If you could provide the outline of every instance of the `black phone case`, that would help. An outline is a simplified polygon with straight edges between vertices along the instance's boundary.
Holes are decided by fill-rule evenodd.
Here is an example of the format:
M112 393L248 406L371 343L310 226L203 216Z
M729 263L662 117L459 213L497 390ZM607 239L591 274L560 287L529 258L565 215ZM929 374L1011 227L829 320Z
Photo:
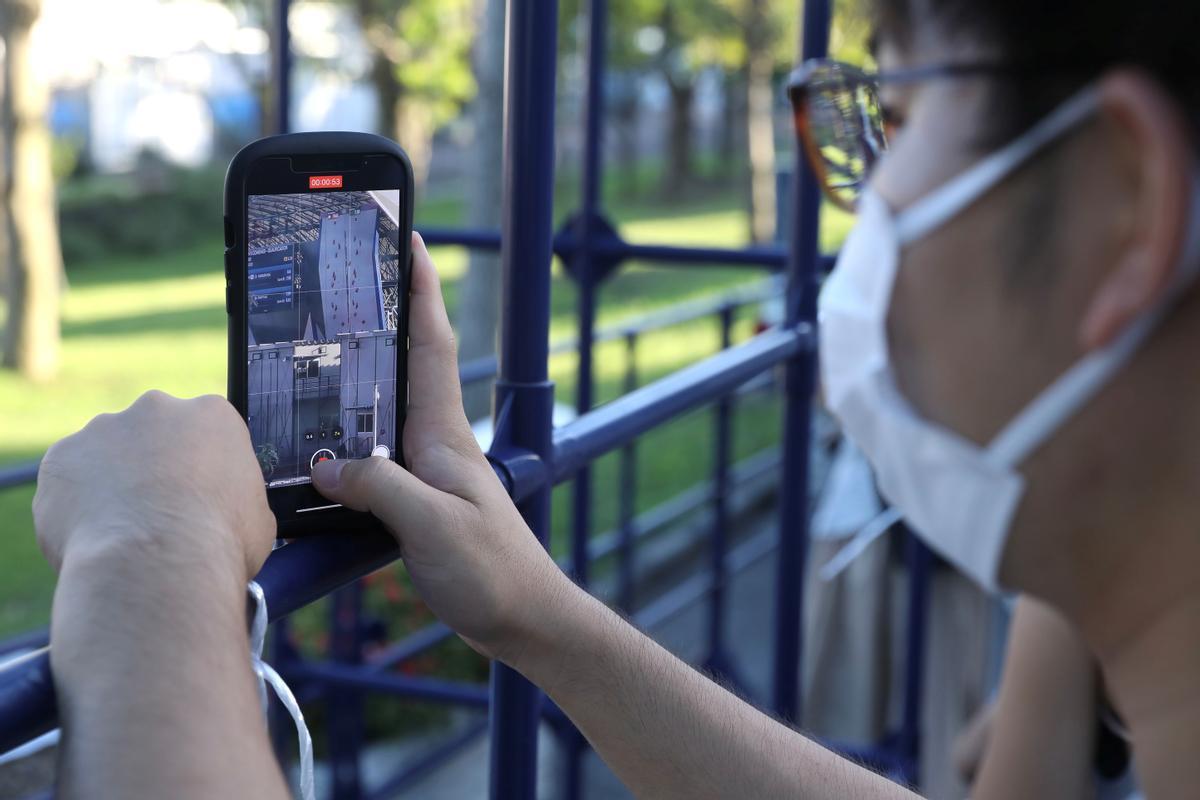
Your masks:
M403 188L407 201L398 244L407 260L405 280L411 280L411 243L414 188L412 169L408 156L397 143L378 135L355 132L304 132L267 137L248 144L233 157L227 171L224 187L224 259L228 329L228 399L245 419L247 411L246 334L246 278L244 266L247 262L245 184L251 165L259 159L275 156L364 155L386 155L394 157L402 164L406 179ZM372 515L342 508L314 513L303 518L294 513L282 514L273 502L272 509L276 513L278 538L291 538L313 534L353 532L381 528L379 521ZM398 387L398 407L396 460L402 464L402 446L407 400L407 346L397 348L397 375L403 375L403 389ZM407 284L399 294L401 308L400 319L405 327L397 332L398 342L408 342L409 293Z

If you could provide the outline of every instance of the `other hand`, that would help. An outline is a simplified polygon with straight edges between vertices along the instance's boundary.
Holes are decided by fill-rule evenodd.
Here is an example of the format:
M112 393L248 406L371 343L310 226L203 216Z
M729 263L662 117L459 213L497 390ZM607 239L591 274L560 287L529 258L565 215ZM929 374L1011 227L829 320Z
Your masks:
M216 568L243 585L256 573L272 549L276 523L268 506L260 469L253 453L245 422L224 398L213 395L184 400L151 390L122 413L98 415L81 430L51 446L40 466L33 510L39 545L56 571L75 558L115 556L136 563L145 562L148 569L178 565L181 569Z
M414 234L410 305L409 404L403 435L403 451L408 470L384 458L320 462L312 472L315 487L329 499L376 515L399 541L404 561L416 588L434 613L485 656L502 659L519 644L521 632L529 629L543 604L571 585L526 525L477 444L463 410L454 339L433 262L419 235Z

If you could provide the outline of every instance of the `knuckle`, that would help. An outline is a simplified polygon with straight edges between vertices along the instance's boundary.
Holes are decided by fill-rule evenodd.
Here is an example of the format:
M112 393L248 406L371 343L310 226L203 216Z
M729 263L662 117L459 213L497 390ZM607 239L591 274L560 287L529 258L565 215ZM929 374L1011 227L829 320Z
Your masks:
M40 484L44 476L52 474L57 465L57 462L61 455L62 450L67 439L63 438L53 443L45 452L38 466L37 479Z
M118 418L118 414L109 412L105 412L97 415L90 419L79 432L63 440L71 439L80 434L94 434L96 431L104 429L110 425Z
M157 389L150 389L140 395L134 403L132 407L149 407L154 408L162 405L172 398L166 393Z
M196 406L205 414L211 416L214 420L218 420L223 424L229 425L241 422L241 417L229 402L223 396L215 394L206 394L195 398Z
M343 478L348 478L350 482L362 488L367 489L378 485L387 479L386 468L389 462L381 458L366 458L348 462L343 469Z

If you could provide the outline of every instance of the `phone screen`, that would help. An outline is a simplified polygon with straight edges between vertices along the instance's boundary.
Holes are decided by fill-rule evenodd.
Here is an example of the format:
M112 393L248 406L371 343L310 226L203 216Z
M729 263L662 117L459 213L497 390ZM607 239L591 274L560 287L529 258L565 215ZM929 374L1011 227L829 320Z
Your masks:
M247 204L247 416L252 443L268 488L310 483L311 468L320 461L381 455L392 459L396 447L397 357L400 304L399 221L400 190L326 191L320 181L341 185L340 176L312 177L309 185L318 191L302 194L251 194Z

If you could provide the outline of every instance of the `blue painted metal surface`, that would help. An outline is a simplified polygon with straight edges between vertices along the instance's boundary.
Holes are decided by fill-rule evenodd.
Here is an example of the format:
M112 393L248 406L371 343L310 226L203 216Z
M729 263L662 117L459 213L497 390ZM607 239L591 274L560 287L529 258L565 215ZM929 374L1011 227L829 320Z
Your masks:
M281 134L290 132L292 58L289 23L290 0L276 0L271 5L273 14L271 23L272 49L271 75L273 83L273 91L274 105L272 111L274 133Z
M0 672L0 753L13 749L57 727L58 710L49 663L49 647L32 652L14 661L9 661Z
M552 463L555 480L568 479L582 465L627 443L643 433L688 411L708 404L784 360L813 347L813 338L811 325L794 329L772 329L701 362L687 367L602 406L575 421L556 430Z
M0 467L0 490L33 483L36 479L37 472L40 461L39 460Z
M555 76L557 71L557 0L509 0L507 21L503 184L505 188L501 219L502 312L499 379L496 384L496 443L530 452L544 461L550 459L553 386L548 379L548 352L553 221ZM539 690L506 665L492 665L490 796L495 800L531 800L535 797L538 722L541 699ZM534 534L545 545L549 537L550 486L545 482L520 500L517 507Z
M815 381L816 349L811 346L795 354L786 365L783 442L784 450L780 497L780 550L777 566L777 592L775 612L775 658L773 684L773 709L782 719L800 722L800 670L801 666L803 577L808 543L808 484L811 407ZM797 156L800 180L794 181L797 194L792 208L797 212L791 231L790 279L786 296L785 325L816 324L816 298L818 286L820 194L816 180L805 160ZM828 1L804 2L802 55L805 59L825 56L827 52L831 10Z
M331 689L327 694L325 703L329 721L328 736L333 800L357 800L362 794L360 759L365 720L362 694L355 685L331 683ZM362 659L362 582L355 581L334 593L331 608L332 655L336 661L348 668L354 668Z
M896 739L897 755L904 767L903 778L908 784L915 785L919 782L921 710L932 570L934 562L933 552L911 532L905 529L905 560L908 572L907 634L905 659L904 696L901 726Z
M621 450L618 508L618 607L627 613L632 611L635 601L635 555L636 531L635 527L636 501L637 449L636 442L629 442ZM626 368L622 394L630 394L638 387L637 358L638 334L631 331L625 335L625 356Z
M587 0L588 31L586 59L587 64L583 120L585 130L581 190L581 210L572 228L579 233L578 245L568 257L568 272L574 278L577 289L577 351L578 355L575 404L577 413L583 415L591 410L594 397L593 341L598 285L603 276L616 265L616 260L603 264L589 244L602 227L608 235L613 233L612 227L600 219L603 136L607 0ZM572 506L571 571L579 586L588 587L589 577L592 506L592 476L590 467L584 466L575 475ZM566 726L561 737L564 748L563 795L568 800L576 800L582 793L582 754L586 746L583 736L572 726Z
M718 400L715 407L713 474L713 515L710 548L710 567L712 578L712 586L708 599L709 606L707 623L709 652L705 662L706 669L714 676L731 685L741 686L736 669L724 643L724 631L727 575L725 569L729 520L730 471L732 456L734 394L728 394ZM728 350L732 344L733 306L725 306L718 314L722 350Z

